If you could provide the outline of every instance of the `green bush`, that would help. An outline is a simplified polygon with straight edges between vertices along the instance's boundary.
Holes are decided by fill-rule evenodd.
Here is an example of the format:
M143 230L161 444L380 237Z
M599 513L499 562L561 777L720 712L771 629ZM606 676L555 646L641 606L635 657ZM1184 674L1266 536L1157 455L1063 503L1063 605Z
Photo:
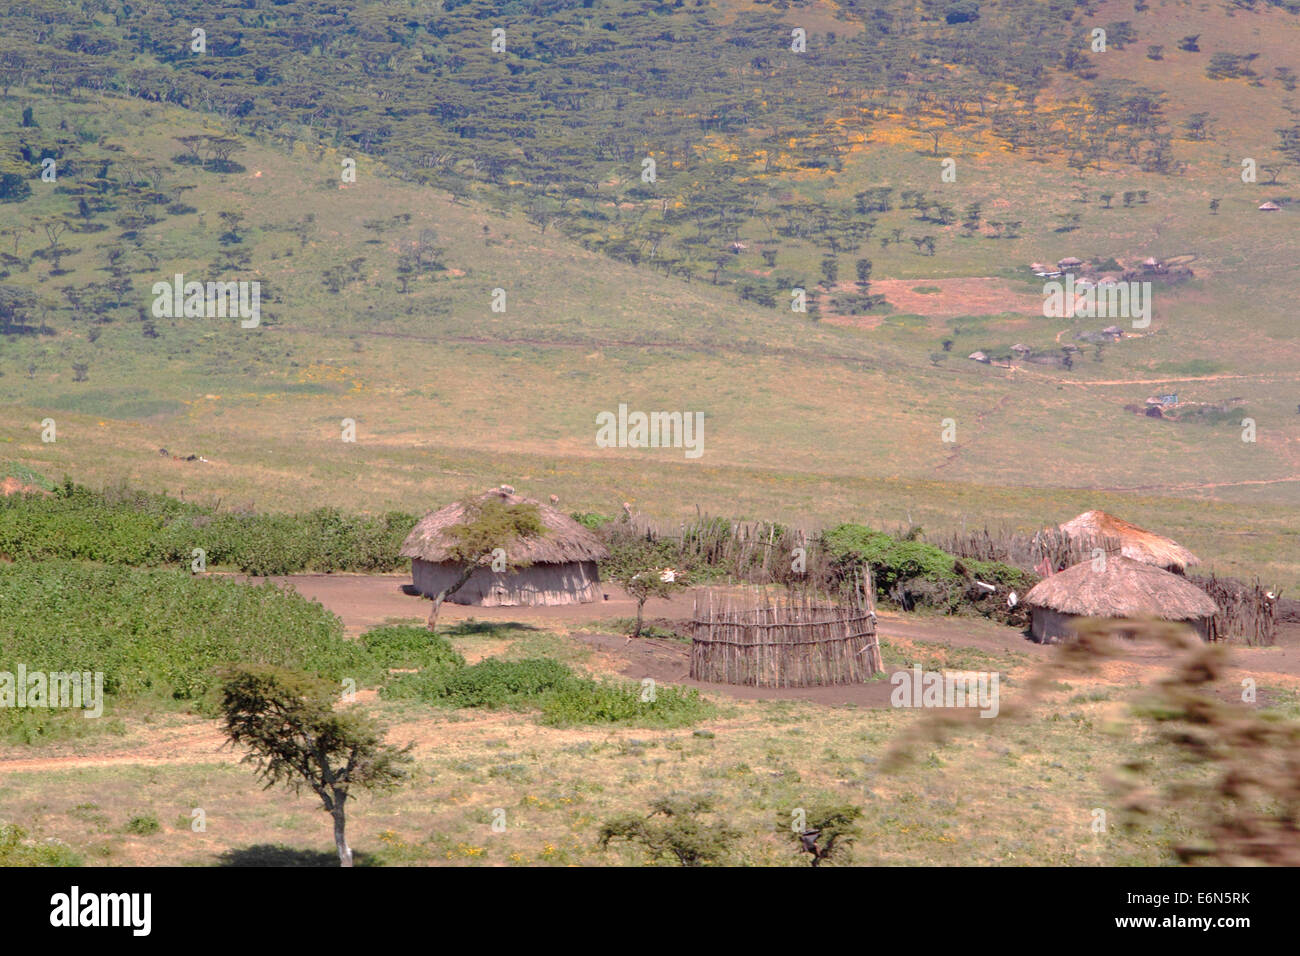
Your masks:
M641 685L633 683L612 683L578 678L557 686L544 696L541 703L544 723L553 726L566 726L586 724L633 724L641 726L678 727L691 725L713 714L713 709L693 687L657 686L653 701L644 701Z
M917 541L898 540L889 535L861 525L842 524L823 533L823 543L837 568L846 574L852 567L864 563L871 567L878 593L885 596L898 583L920 577L932 581L953 581L957 579L953 556L933 546Z
M425 678L425 699L432 697L449 706L499 708L533 705L541 693L574 679L569 668L555 660L540 658L511 661L489 658L474 665L436 676L416 675Z
M832 567L841 578L847 577L863 564L869 565L873 573L878 597L895 600L907 609L922 605L954 614L962 610L1005 618L1007 610L1001 598L993 601L986 592L973 587L976 580L995 585L1004 590L1026 591L1038 580L1035 576L1016 567L999 562L956 558L943 550L919 541L896 539L889 535L858 524L842 524L823 533L822 542L832 560Z
M606 524L615 520L613 516L595 512L573 512L570 516L573 520L590 530L594 531Z
M360 640L371 658L379 667L401 669L422 669L430 671L448 671L464 667L464 659L444 636L436 634L423 627L409 626L384 626L367 631Z
M1014 566L995 561L981 561L961 558L961 562L971 575L982 581L1004 587L1024 591L1032 587L1038 580L1037 576Z
M441 706L525 709L541 709L543 722L553 726L618 723L672 727L689 725L713 713L713 708L693 689L658 687L653 701L642 701L642 690L639 684L602 682L575 675L568 667L554 660L542 658L508 661L490 658L472 666L451 670L428 670L395 678L380 694L388 699L418 699Z
M108 708L119 698L147 697L159 701L201 701L218 683L217 669L236 662L261 663L303 669L330 679L368 679L379 672L359 643L344 639L340 620L316 603L267 583L256 586L224 578L193 576L184 571L53 561L0 567L0 670L13 672L20 662L30 671L102 672ZM17 708L0 708L0 732L10 731Z
M152 813L148 813L132 817L125 826L125 831L132 834L145 836L155 834L161 830L161 825L156 815Z

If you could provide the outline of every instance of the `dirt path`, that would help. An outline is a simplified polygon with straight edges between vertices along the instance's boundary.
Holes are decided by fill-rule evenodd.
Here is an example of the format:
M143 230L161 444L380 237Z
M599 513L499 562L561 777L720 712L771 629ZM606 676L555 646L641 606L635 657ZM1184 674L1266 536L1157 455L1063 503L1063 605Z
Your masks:
M410 583L410 574L389 575L337 574L303 574L262 578L240 578L255 581L270 580L278 585L291 587L308 599L316 601L339 616L348 634L352 635L393 620L427 620L431 605L424 597L409 595L402 589ZM584 623L593 621L636 617L636 603L615 585L606 583L602 585L602 600L593 604L535 607L485 607L444 604L440 614L439 625L473 619L483 621L513 621L539 625ZM655 600L647 608L647 615L689 620L693 609L693 597L687 593L678 593L669 601Z
M121 765L146 766L210 763L238 763L242 755L229 747L215 720L197 720L195 722L159 730L151 728L149 743L126 752L111 752L82 755L67 755L12 759L0 758L0 774L9 773L50 771L117 766Z
M1271 381L1278 379L1285 381L1300 380L1300 374L1290 374L1279 372L1273 372L1250 374L1229 374L1225 373L1210 375L1131 379L1081 380L1063 377L1054 377L1020 365L1014 367L1018 372L1032 378L1037 378L1050 383L1084 388L1114 386L1149 385L1176 383L1234 380L1248 380Z

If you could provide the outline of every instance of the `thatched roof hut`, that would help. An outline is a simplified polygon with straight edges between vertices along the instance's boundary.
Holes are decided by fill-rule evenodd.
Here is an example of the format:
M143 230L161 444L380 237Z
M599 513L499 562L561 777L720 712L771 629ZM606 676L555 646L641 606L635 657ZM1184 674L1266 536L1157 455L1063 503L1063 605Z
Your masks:
M535 504L546 534L520 540L509 546L511 563L527 562L527 566L510 571L497 572L488 567L477 569L467 582L446 599L456 604L489 606L556 605L596 601L599 581L597 562L608 557L608 551L590 531L554 508L517 495L503 486L480 494L479 501L495 498L509 505ZM399 554L412 559L413 584L422 595L433 597L460 577L460 566L449 560L451 540L447 529L464 521L464 502L456 502L425 516L408 535Z
M1142 562L1164 569L1182 571L1188 566L1199 564L1199 559L1190 551L1167 537L1148 531L1103 511L1090 510L1059 526L1058 531L1074 539L1114 542L1123 557Z
M1036 640L1049 642L1071 637L1075 634L1074 621L1080 618L1098 618L1120 620L1147 618L1188 623L1204 637L1208 637L1209 621L1218 611L1217 605L1207 594L1184 578L1147 563L1120 556L1107 556L1104 561L1085 561L1042 580L1029 591L1024 600L1031 609L1031 631Z

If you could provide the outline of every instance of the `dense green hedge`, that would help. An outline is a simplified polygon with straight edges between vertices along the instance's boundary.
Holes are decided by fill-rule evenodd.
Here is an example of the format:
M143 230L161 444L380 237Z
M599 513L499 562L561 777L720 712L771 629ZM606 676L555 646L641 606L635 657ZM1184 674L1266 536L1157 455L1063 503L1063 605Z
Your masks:
M863 563L871 566L878 591L883 595L888 593L897 583L919 577L930 580L955 579L953 556L935 547L921 542L896 539L885 533L858 524L841 524L825 532L822 540L835 563L845 569Z
M160 495L124 491L97 492L67 482L52 496L13 496L0 499L0 555L12 560L79 559L146 567L175 564L190 567L196 549L202 549L207 569L226 567L257 575L282 574L304 571L393 571L407 566L398 553L401 543L416 521L416 516L394 511L380 516L348 515L334 509L319 509L305 514L253 514L221 513Z
M182 571L54 561L0 567L0 671L14 672L20 662L30 671L103 672L107 698L142 697L197 701L218 684L220 668L236 662L262 663L302 669L339 681L348 676L360 682L379 674L379 667L361 644L344 639L341 622L319 604L268 583L256 586L224 578L196 577Z
M1016 567L998 562L960 559L934 546L920 541L900 539L862 525L842 524L822 533L822 542L832 560L832 566L843 576L865 563L873 572L878 597L890 599L906 587L910 601L956 611L967 605L982 612L993 610L986 607L987 595L976 591L972 597L969 586L976 580L1023 592L1037 580L1034 576Z

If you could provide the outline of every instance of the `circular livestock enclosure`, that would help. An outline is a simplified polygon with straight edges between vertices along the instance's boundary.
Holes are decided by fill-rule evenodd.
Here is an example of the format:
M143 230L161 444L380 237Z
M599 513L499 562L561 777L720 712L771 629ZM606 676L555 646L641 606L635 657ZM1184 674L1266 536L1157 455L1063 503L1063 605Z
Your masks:
M809 593L785 595L774 600L764 592L747 599L709 593L696 597L693 619L690 677L698 681L762 687L802 687L862 683L883 669L874 609L861 591L846 601L836 602Z

